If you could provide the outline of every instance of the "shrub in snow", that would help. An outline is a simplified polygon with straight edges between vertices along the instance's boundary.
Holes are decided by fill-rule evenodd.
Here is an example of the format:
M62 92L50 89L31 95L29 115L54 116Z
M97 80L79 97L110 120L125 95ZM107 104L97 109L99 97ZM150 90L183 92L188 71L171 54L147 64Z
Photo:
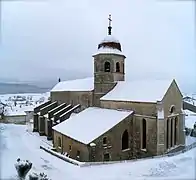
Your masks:
M191 131L190 136L195 137L196 137L196 121L195 123L192 130Z
M32 163L30 161L26 160L22 160L19 158L18 157L16 164L15 162L15 167L17 171L18 175L20 179L25 179L26 176L29 171L32 167Z
M29 175L29 180L40 180L37 178L39 178L37 173L34 172Z
M185 135L188 136L190 135L192 129L190 128L185 127Z
M38 174L34 172L29 175L29 180L50 180L47 176L47 175L43 173Z

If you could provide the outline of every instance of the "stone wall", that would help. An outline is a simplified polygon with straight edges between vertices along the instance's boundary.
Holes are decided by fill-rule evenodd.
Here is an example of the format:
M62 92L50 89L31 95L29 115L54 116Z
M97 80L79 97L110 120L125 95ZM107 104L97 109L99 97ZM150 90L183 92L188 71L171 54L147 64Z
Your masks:
M162 102L164 109L164 116L167 117L171 115L170 110L172 105L176 106L175 107L175 109L174 113L179 114L177 113L182 113L183 105L183 99L182 95L177 86L175 82L173 82L165 95L163 99L163 104Z
M164 138L165 138L164 142L165 146L164 147L164 151L167 151L167 146L166 148L167 141L167 122L169 119L169 128L171 125L171 121L172 121L176 118L178 119L177 128L176 126L177 136L177 145L184 145L185 143L184 122L185 120L184 115L182 111L183 107L183 97L175 81L173 81L170 87L166 93L162 101L164 112L164 118L165 116L164 123ZM168 132L169 134L169 141L171 141L171 132ZM173 110L173 112L171 112L172 107L174 107ZM176 129L173 129L173 133L174 131ZM172 141L174 141L173 138ZM168 143L171 144L171 142ZM174 126L173 128L175 128Z
M103 161L103 157L105 153L109 153L110 157L110 160L114 161L132 159L136 158L147 157L152 155L156 155L156 147L157 143L156 132L157 131L156 126L156 118L152 117L143 117L139 115L131 115L107 132L105 133L97 139L92 142L96 144L97 145L89 150L90 154L90 161ZM145 118L147 122L147 148L145 151L141 150L141 122L143 118ZM126 130L127 130L129 135L129 147L126 149L122 150L122 136L125 131ZM107 145L103 144L103 140L106 136L107 140ZM92 151L95 155L94 159L91 157Z
M187 109L191 111L196 113L196 106L184 101L183 102L183 109L186 110Z
M99 105L103 108L116 109L121 109L132 110L136 113L139 114L143 114L149 116L155 116L156 114L156 103L148 103L136 102L120 101L113 101L105 100L101 100L101 105Z
M102 97L103 96L114 88L116 84L116 81L124 81L124 62L125 56L121 55L109 54L111 55L105 54L99 54L94 56L94 106L100 106L100 97ZM107 61L110 65L109 71L105 72L105 64ZM116 65L117 61L119 64L119 72L116 72Z
M135 114L134 117L135 131L135 137L137 144L136 146L135 144L135 149L139 156L145 157L146 156L156 155L157 153L157 121L156 117L152 117L148 116ZM146 121L146 149L142 149L142 135L143 131L142 124L143 119L147 120Z
M4 119L0 120L0 122L7 123L22 124L26 124L26 115L17 115L15 116L5 116Z
M70 104L74 105L81 104L81 110L82 110L93 105L93 91L83 92L72 92L67 91L63 92L51 92L51 98L52 102L57 101L59 104L64 103Z
M26 121L28 122L33 119L34 115L34 112L32 111L28 111L24 112L26 113Z
M118 61L120 64L120 73L124 74L124 64L125 56L120 55L104 54L100 54L95 56L94 57L94 72L104 72L104 63L107 62L105 61L110 62L110 68L112 73L115 73L115 66Z
M90 161L103 161L104 159L104 154L109 153L110 159L111 160L113 161L116 160L131 159L133 155L132 153L133 149L133 140L134 142L133 135L133 123L132 118L133 120L133 115L131 115L125 119L118 124L114 127L105 133L95 140L92 142L96 144L96 146L95 147L91 147L89 151L90 153ZM122 135L125 131L126 130L127 130L129 135L128 148L124 150L122 150ZM103 138L106 138L107 140L107 144L103 144ZM93 158L93 153L96 156L94 157Z
M54 131L54 146L57 150L58 152L62 152L66 153L67 152L71 158L75 159L79 161L89 161L89 152L87 146L88 145L82 144L82 143L68 137L59 133L56 131ZM58 144L58 138L61 138L62 146L63 147L59 147ZM77 151L81 152L79 157L77 157Z

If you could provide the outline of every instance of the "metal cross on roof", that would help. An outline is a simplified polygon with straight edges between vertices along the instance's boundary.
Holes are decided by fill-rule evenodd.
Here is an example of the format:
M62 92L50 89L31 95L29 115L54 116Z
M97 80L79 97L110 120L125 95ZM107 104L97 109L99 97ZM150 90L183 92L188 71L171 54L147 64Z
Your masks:
M108 17L109 22L108 31L108 35L111 35L111 30L112 28L111 23L112 19L111 18L111 14L109 14L109 19Z
M108 17L109 22L109 26L111 26L111 23L112 19L111 18L111 14L109 14L109 19Z

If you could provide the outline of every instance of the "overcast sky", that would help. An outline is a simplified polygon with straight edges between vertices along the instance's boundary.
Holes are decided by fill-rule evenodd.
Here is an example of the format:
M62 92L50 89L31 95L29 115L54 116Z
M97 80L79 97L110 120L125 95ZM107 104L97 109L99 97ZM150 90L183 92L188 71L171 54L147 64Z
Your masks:
M127 79L144 78L175 78L180 81L193 83L196 78L196 66L194 24L194 7L192 2L181 2L170 0L101 0L97 1L87 0L38 0L34 1L2 2L1 22L0 75L0 79L8 79L24 81L31 80L56 79L60 76L62 79L78 77L91 76L93 72L93 67L92 54L96 52L98 43L107 35L108 18L108 14L112 13L112 33L121 43L123 51L126 56L126 73Z

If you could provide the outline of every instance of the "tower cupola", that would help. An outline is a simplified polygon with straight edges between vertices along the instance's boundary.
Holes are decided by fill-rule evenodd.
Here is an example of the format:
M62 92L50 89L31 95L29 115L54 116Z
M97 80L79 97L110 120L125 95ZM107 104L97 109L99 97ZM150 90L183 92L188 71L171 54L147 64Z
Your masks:
M121 51L121 45L119 41L112 35L112 28L111 24L112 18L111 20L111 15L109 15L109 16L108 20L109 19L108 34L99 44L98 46L98 50L100 50L102 48L107 48L116 49L120 51Z

